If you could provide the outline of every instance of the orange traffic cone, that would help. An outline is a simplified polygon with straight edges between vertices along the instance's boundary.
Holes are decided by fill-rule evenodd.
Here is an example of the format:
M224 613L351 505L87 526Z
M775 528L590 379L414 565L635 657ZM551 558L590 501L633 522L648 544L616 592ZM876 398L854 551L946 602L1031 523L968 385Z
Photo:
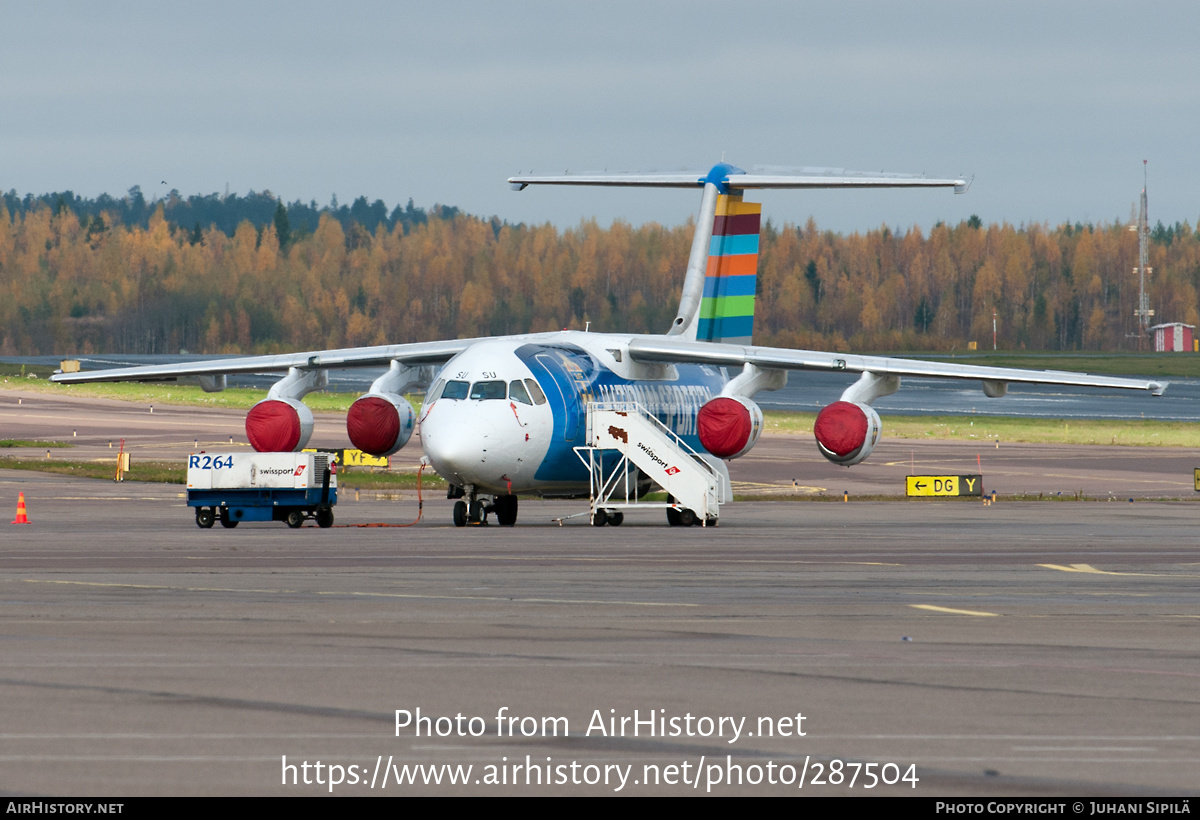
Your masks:
M17 507L16 518L11 524L26 524L30 523L27 517L26 506L23 492L20 492Z

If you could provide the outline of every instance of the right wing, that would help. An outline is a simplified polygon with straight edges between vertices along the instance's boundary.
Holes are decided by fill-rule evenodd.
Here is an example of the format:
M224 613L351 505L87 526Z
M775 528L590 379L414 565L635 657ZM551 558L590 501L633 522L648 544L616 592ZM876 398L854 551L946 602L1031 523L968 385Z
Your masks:
M239 373L287 372L292 368L303 370L388 366L393 360L411 366L442 364L480 340L466 339L304 352L288 354L217 359L177 364L140 366L71 373L58 373L50 377L53 382L70 384L99 382L160 381L183 377L216 376Z

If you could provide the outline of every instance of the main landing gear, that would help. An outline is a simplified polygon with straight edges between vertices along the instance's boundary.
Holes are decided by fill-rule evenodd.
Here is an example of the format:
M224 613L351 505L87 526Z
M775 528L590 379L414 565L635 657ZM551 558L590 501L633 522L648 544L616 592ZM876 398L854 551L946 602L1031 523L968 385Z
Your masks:
M493 513L499 526L513 526L516 522L518 510L518 497L514 495L497 495L488 503L487 497L478 496L472 491L469 495L463 488L451 486L447 494L447 498L458 498L453 508L453 522L456 527L463 527L469 525L476 526L488 524L488 515Z

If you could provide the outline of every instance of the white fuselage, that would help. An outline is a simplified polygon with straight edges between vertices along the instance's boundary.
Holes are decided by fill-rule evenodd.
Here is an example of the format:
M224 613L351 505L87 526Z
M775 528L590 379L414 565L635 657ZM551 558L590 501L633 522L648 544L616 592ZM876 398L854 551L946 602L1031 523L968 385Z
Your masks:
M719 392L727 377L721 367L645 365L631 362L627 352L628 336L572 332L483 341L454 357L436 376L419 416L420 442L433 468L449 482L470 491L500 494L587 495L589 475L572 448L585 444L586 405L593 400L637 401L684 437L695 437L695 417L701 405Z

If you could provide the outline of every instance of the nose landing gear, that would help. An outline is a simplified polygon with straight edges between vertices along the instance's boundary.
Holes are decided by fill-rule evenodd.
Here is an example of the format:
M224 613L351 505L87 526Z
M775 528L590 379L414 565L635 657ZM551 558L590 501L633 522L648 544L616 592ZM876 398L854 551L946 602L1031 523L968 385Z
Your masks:
M458 500L453 507L453 522L456 527L486 525L488 514L495 514L498 525L505 526L513 526L516 522L518 507L518 498L514 495L505 495L495 496L489 504L484 497L477 497L474 492L468 493L464 492L459 497L468 496L468 500Z

